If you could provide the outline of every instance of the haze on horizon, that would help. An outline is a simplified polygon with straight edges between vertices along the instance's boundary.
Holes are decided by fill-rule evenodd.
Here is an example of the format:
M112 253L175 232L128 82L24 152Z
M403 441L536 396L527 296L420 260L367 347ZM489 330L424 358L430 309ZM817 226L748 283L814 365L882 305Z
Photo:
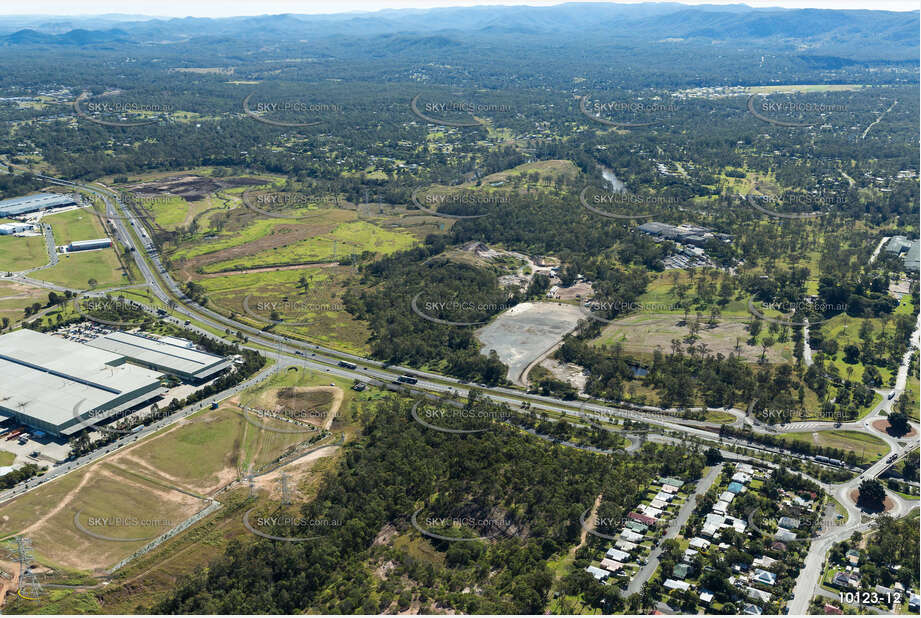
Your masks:
M289 13L296 14L321 14L355 12L370 12L391 9L423 9L447 7L502 5L552 6L565 3L558 0L383 0L340 0L331 11L329 3L315 0L262 0L257 4L247 0L134 0L127 3L122 0L92 0L82 6L80 12L75 12L73 3L68 0L33 0L25 10L23 5L10 4L0 7L0 16L29 16L36 15L59 16L83 16L113 14L159 17L211 17L215 18ZM748 0L743 3L732 0L709 0L697 2L690 0L668 0L690 5L735 5L744 4L756 8L774 7L796 9L807 8L865 10L918 11L917 0ZM636 3L620 0L603 0L611 3L624 4Z

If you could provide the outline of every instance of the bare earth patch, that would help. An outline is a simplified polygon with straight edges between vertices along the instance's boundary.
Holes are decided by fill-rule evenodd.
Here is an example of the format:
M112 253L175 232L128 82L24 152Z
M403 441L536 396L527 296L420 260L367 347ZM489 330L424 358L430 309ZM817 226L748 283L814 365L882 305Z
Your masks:
M584 373L584 368L578 365L571 363L562 363L554 359L546 358L539 363L540 366L550 371L556 379L568 383L581 392L584 391L587 380L587 376Z
M895 503L892 498L887 495L887 496L884 502L884 507L883 512L889 512L895 507ZM859 490L855 489L850 492L849 496L852 501L856 504L859 497Z
M85 473L78 486L66 494L62 500L22 533L31 536L44 555L55 562L71 568L93 572L106 568L143 546L146 541L126 542L101 542L78 531L70 520L74 513L87 507L107 508L105 504L86 503L87 495L98 495L101 486L119 487L119 496L111 495L115 504L130 504L130 501L121 501L122 497L137 495L153 496L162 507L162 511L155 513L117 513L126 517L167 518L174 526L204 507L202 501L184 493L150 484L126 474L104 462L99 462L91 466Z
M896 436L893 434L889 433L890 421L886 419L881 419L873 422L872 425L877 431L901 439L915 437L918 433L916 429L910 426L910 431L902 436Z
M517 305L501 313L490 323L476 331L476 337L482 344L481 353L488 354L490 350L495 350L500 360L509 367L508 378L517 383L529 365L546 354L561 341L564 335L574 329L580 319L584 319L584 315L578 306L554 302L525 302Z
M247 257L265 251L282 247L329 233L335 229L339 221L328 221L327 222L310 224L304 223L285 223L274 228L272 233L264 236L254 241L208 253L199 255L182 262L182 273L191 276L199 267L203 267L209 264Z
M318 426L322 425L324 429L329 429L335 416L338 412L344 398L344 393L341 388L334 386L314 386L312 387L285 387L265 390L258 397L252 405L258 408L271 411L289 416L297 420Z
M271 500L281 500L281 476L284 472L293 482L289 483L289 487L296 488L309 474L315 463L319 459L333 455L340 448L337 446L327 446L319 449L289 464L283 466L268 474L254 478L254 483L257 490L263 490L267 492ZM295 500L297 492L295 488L294 492Z

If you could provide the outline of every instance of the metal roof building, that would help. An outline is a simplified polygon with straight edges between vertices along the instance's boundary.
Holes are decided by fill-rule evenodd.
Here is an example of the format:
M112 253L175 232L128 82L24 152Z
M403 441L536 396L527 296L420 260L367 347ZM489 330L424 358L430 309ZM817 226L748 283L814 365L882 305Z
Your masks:
M34 227L29 223L10 222L0 224L0 235L10 235L30 230Z
M126 363L123 356L27 329L23 329L0 336L0 416L16 418L21 423L57 436L69 436L91 424L101 423L117 413L140 406L165 392L161 384L162 374Z
M116 331L87 342L87 345L127 357L137 364L174 375L188 381L195 382L206 381L233 364L229 359L165 340L131 333Z
M905 269L911 271L919 271L919 266L921 266L921 241L917 240L911 241L903 236L898 235L892 237L885 246L885 251L890 254L894 255L901 256Z
M73 197L69 195L52 193L39 193L0 201L0 217L6 217L30 213L42 210L49 208L76 205L77 203Z
M910 248L911 242L906 237L899 235L890 238L885 247L885 252L895 254L900 254Z
M911 243L911 245L906 253L903 257L903 262L906 269L907 270L918 272L921 267L921 241L916 240Z
M110 247L112 243L111 239L107 238L100 238L102 239L97 239L74 241L68 244L67 247L68 252L97 249Z

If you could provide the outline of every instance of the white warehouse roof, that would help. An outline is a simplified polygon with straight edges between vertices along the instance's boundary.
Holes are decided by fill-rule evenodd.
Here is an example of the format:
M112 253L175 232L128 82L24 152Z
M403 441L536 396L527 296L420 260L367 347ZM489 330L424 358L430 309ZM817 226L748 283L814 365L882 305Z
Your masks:
M71 433L79 428L74 418L83 412L97 411L89 422L101 422L107 416L98 411L115 412L144 402L163 391L159 384L163 374L125 363L123 356L27 329L22 329L0 336L0 406L7 415L23 417L24 422L37 421L34 426L51 432Z
M141 363L166 372L197 379L205 379L230 365L230 361L216 355L173 343L167 340L153 338L131 333L116 331L87 342L87 345L127 357Z

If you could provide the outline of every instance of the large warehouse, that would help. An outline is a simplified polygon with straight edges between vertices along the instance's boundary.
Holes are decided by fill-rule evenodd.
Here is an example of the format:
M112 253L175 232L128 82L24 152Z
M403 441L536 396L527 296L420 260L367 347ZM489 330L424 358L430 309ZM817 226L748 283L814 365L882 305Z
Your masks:
M158 372L126 363L125 356L27 329L23 329L0 336L0 418L14 417L20 423L56 436L69 436L90 424L98 424L116 414L145 404L166 391L161 382L164 376Z
M50 208L55 208L74 205L78 204L72 195L49 193L39 193L0 201L0 217L8 217L36 212Z
M207 381L231 365L231 361L219 356L205 352L183 345L178 345L170 339L161 339L119 331L115 331L87 342L87 345L121 355L135 363L155 370L174 375L185 381L196 383Z

